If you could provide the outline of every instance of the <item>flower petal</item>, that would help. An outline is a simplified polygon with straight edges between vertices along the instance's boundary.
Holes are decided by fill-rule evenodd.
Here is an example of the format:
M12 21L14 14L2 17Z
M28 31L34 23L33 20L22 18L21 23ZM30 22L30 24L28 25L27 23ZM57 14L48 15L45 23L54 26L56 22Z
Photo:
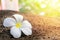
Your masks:
M20 28L12 27L10 31L11 35L15 38L17 38L21 37L21 31L18 29Z
M22 24L22 28L32 28L31 22L30 24L27 20L24 20Z
M5 20L4 18L3 24L5 27L9 27L15 25L16 22L15 19L11 18L6 18Z
M32 29L26 28L21 28L20 31L21 29L23 33L28 36L28 35L32 35Z
M23 16L18 14L15 14L13 15L18 22L21 22L23 20Z

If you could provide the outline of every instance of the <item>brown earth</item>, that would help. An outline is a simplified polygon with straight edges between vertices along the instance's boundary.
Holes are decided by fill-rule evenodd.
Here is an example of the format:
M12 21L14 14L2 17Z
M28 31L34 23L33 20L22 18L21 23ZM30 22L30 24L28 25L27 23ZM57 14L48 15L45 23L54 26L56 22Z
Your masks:
M29 20L29 23L30 21L33 27L32 31L33 29L33 34L30 36L25 36L22 32L22 37L21 37L17 39L14 38L10 35L9 30L10 32L9 28L4 28L4 26L2 25L4 18L8 17L12 17L13 14L18 13L19 14L18 12L10 11L6 10L8 11L3 10L5 11L0 11L0 40L60 40L60 18L56 18L48 17L44 17L36 15L30 14L21 14L20 12L20 14L24 16L24 20L25 19Z

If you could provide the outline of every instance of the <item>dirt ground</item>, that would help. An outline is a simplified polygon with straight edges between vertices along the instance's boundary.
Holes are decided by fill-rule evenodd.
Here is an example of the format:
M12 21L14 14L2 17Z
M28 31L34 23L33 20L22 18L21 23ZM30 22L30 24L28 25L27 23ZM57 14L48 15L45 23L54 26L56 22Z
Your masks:
M33 29L33 34L31 36L27 36L22 33L22 37L21 37L17 39L16 39L11 36L9 32L10 31L9 28L4 28L4 26L2 25L4 18L9 17L13 16L12 15L17 13L18 12L11 11L0 11L0 40L60 40L60 18L56 18L48 17L44 17L36 15L30 14L21 14L20 12L20 14L24 16L24 20L25 19L29 20L29 23L30 21L33 27L33 28L32 31ZM18 14L19 14L19 13L18 13Z

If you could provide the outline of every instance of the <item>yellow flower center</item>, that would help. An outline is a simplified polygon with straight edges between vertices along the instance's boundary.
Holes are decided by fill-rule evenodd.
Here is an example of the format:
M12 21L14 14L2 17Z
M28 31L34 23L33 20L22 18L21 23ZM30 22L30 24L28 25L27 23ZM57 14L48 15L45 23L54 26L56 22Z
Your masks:
M16 22L16 27L19 28L23 25L22 24L18 22L17 24Z

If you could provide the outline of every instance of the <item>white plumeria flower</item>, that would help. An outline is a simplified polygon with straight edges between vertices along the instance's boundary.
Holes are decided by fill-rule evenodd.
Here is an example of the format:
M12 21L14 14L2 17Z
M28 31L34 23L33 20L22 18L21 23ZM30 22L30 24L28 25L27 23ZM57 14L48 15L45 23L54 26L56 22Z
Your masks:
M11 27L10 32L12 36L15 38L18 38L21 37L21 30L24 34L28 36L28 35L31 35L32 34L32 25L26 20L23 21L23 16L22 15L16 14L13 15L14 18L6 18L6 19L5 18L3 23L4 27ZM14 18L15 18L15 19Z

